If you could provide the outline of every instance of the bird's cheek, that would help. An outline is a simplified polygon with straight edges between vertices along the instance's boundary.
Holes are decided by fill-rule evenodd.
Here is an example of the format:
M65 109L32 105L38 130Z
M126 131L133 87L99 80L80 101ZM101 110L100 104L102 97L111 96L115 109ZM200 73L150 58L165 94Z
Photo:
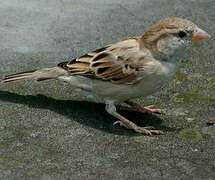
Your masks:
M157 48L159 52L164 52L166 48L166 41L164 40L161 40L157 41Z
M177 50L182 44L182 42L179 42L177 38L169 38L167 39L163 39L158 41L157 46L159 52L168 56L174 54L175 50Z
M191 43L191 41L187 39L188 40L183 40L183 44L185 47L189 47Z

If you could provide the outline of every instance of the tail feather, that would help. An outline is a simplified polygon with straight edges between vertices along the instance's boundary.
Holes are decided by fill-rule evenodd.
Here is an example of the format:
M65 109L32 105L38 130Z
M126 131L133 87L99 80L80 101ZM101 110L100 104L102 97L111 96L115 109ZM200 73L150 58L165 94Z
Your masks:
M37 70L28 71L14 74L8 75L1 79L1 82L6 83L21 80L35 80L40 81L44 80L57 78L59 76L64 75L68 73L67 71L59 67L54 67L52 68L48 68Z
M3 78L2 81L3 82L5 83L19 80L23 79L27 79L31 77L31 76L36 70L32 71L21 72L16 74L14 74L8 75Z

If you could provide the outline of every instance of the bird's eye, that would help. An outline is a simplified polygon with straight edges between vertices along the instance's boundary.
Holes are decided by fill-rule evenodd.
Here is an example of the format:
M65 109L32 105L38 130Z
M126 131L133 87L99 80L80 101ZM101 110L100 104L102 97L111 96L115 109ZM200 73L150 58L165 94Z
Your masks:
M179 31L178 36L178 37L183 38L185 38L187 35L187 33L183 31Z

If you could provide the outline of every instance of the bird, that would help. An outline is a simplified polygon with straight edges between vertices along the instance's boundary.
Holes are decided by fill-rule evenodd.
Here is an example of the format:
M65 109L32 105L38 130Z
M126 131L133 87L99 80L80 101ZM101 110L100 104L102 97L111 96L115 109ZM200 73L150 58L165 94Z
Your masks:
M106 112L113 116L117 119L114 125L118 124L141 134L148 135L154 135L163 134L162 131L153 127L141 127L136 124L119 113L117 108L120 103L125 103L127 109L143 113L161 113L160 109L153 105L144 107L144 106L133 101L134 98L149 96L158 91L166 85L173 78L175 73L179 67L180 61L184 54L186 49L190 46L192 42L207 39L210 35L190 20L183 18L170 16L159 20L147 28L142 35L127 38L120 41L92 51L68 61L62 62L55 66L50 68L45 68L8 75L1 78L1 83L7 83L22 80L31 80L42 81L54 79L66 82L72 87L71 92L75 89L79 89L87 93L93 97L99 97L105 105Z

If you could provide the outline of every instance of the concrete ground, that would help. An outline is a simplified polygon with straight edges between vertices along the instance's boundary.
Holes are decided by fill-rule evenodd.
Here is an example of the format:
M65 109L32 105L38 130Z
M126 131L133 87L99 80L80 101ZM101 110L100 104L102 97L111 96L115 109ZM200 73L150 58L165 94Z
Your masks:
M158 116L143 115L124 112L126 116L137 121L141 125L152 125L157 126L165 131L165 135L149 137L140 135L112 124L115 120L104 111L104 105L75 101L78 93L66 84L57 81L41 82L21 82L4 85L0 84L0 180L7 180L65 180L69 179L80 180L104 180L115 179L120 180L165 179L176 180L180 179L207 180L215 180L215 125L207 126L207 121L215 119L215 43L213 39L195 44L184 59L180 69L169 86L157 94L144 99L137 99L137 101L147 104L157 104L166 111L166 115ZM149 24L163 17L171 15L190 18L215 38L215 0L135 0L131 1L127 0L78 0L0 0L0 76L11 73L33 69L54 66L59 62L64 61L91 50L132 35L140 35Z

